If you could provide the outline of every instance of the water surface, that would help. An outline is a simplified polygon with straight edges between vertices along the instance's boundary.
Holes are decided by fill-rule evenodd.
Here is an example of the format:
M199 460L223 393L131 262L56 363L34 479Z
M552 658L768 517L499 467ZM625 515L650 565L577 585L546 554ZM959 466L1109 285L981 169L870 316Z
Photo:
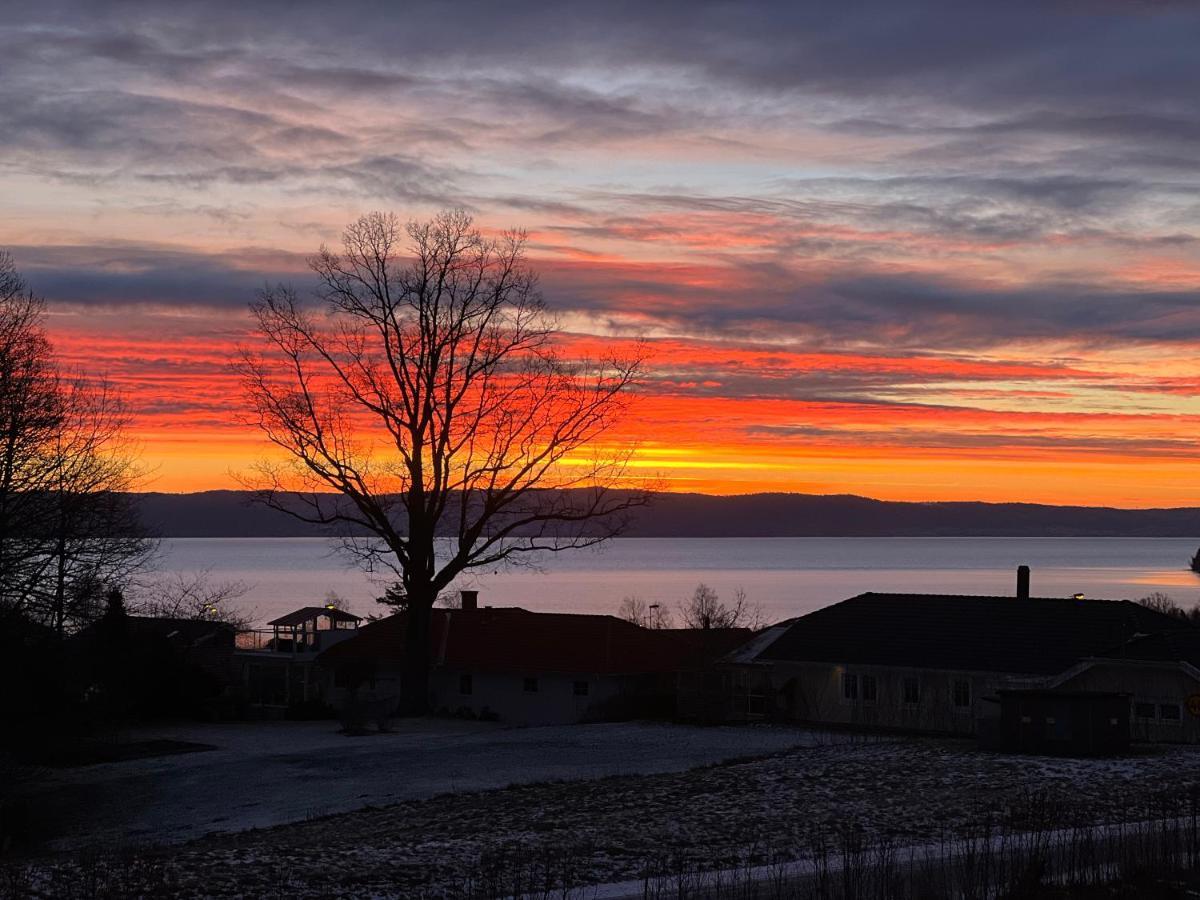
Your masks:
M802 614L865 591L1007 594L1014 592L1016 565L1031 565L1033 594L1065 597L1077 592L1110 599L1137 598L1159 590L1188 605L1200 598L1200 579L1186 567L1197 541L1169 538L621 538L594 550L548 554L540 559L541 569L479 570L454 587L479 589L481 603L546 611L615 612L623 597L634 595L672 609L703 581L726 597L740 587L770 621ZM262 622L302 605L320 603L331 590L347 600L360 615L374 610L387 578L369 576L347 565L333 542L318 538L217 538L164 540L163 570L190 573L207 570L214 581L240 581L249 589L238 604Z

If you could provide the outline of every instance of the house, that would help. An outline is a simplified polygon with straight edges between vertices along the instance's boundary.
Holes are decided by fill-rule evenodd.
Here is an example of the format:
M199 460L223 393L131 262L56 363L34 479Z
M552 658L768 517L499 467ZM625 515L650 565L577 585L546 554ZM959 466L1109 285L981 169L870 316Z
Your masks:
M742 651L725 660L729 670L742 673L740 684L758 683L768 696L759 704L769 716L810 723L970 735L979 734L982 721L999 717L1002 692L1041 690L1126 695L1136 740L1200 741L1200 631L1184 622L1129 601L1030 597L1019 588L1018 597L867 593L795 619L756 639L754 652ZM752 708L746 698L734 693L729 703L732 710Z
M261 712L275 710L280 714L285 708L308 704L319 706L325 702L322 683L315 677L314 664L319 654L356 634L361 618L329 604L325 606L304 606L267 623L269 630L244 630L238 634L238 644L234 659L236 674L247 702Z
M746 628L699 631L644 628L613 616L535 612L519 608L479 608L471 592L466 592L462 609L436 609L432 612L430 703L434 710L528 724L553 724L674 713L677 682L682 674L698 671L751 636ZM327 696L340 705L360 691L397 705L400 695L408 616L400 613L362 627L356 636L320 654L318 664L327 674Z
M233 681L236 629L230 624L209 620L154 616L122 615L116 618L106 617L76 633L69 642L80 680L91 685L85 692L90 694L100 687L129 708L120 713L151 717L186 714L206 716L222 715L229 704Z

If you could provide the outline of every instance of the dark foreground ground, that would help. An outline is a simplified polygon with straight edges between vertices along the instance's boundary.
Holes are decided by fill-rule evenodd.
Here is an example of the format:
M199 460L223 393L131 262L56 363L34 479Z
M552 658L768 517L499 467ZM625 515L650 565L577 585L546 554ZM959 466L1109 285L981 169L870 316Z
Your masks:
M905 739L847 742L840 740L678 772L535 783L478 792L460 792L240 833L216 834L176 846L117 849L103 854L45 858L9 866L4 884L10 896L183 896L396 897L498 895L538 882L555 888L540 895L627 896L632 882L654 875L659 886L686 871L782 864L786 860L819 858L834 870L848 858L865 860L885 851L897 858L897 848L948 845L970 835L1025 832L1060 834L1081 822L1124 822L1195 815L1200 754L1185 748L1162 749L1119 760L1092 761L1003 756L980 752L965 742ZM578 891L583 886L626 881L625 888ZM311 773L313 787L320 785L320 772Z
M810 730L782 727L696 727L657 722L635 722L516 728L494 723L428 718L398 720L388 733L347 737L331 721L187 724L136 729L109 736L115 742L103 759L74 760L101 764L61 765L33 773L20 791L29 816L24 852L64 852L156 843L175 844L212 834L275 826L363 808L528 783L679 772L740 757L758 756L830 739ZM194 751L181 755L146 752L186 746Z

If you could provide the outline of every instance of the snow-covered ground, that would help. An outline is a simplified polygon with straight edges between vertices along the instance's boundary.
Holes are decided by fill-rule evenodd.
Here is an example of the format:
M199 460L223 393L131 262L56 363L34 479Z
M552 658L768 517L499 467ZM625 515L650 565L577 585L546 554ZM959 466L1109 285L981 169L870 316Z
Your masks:
M747 755L760 755L820 742L820 735L792 728L706 728L654 723L626 723L526 728L510 728L491 723L428 719L399 721L392 733L350 737L338 733L336 724L328 721L190 725L145 729L125 735L130 740L161 738L214 745L216 750L51 771L35 785L36 804L68 829L51 847L66 850L107 845L175 843L207 834L282 824L350 810L452 793L555 780L675 772Z
M1169 815L1190 815L1189 798L1200 798L1200 751L1190 747L1154 748L1121 761L1052 759L979 752L971 742L924 739L851 740L772 728L700 729L666 725L634 724L512 730L435 722L409 724L401 735L377 738L380 750L361 750L385 786L359 779L365 797L414 795L423 798L260 830L212 835L183 845L133 854L42 861L20 875L55 897L98 880L114 895L356 897L400 898L456 896L490 872L549 870L576 886L609 884L618 896L633 891L643 874L688 869L728 869L837 853L844 836L896 847L945 846L943 842L1006 828L1012 834L1091 823L1150 821L1162 814L1164 798L1176 802ZM199 798L200 783L150 806L162 817L184 799L199 822L213 808L253 804L267 787L273 795L334 781L339 764L353 771L358 745L340 744L311 726L287 726L274 733L296 753L256 749L250 731L238 748L181 758L211 782L213 798ZM458 790L429 800L453 770ZM765 753L776 747L780 753L705 765L722 757ZM178 790L179 779L159 779L160 790ZM277 771L297 765L308 767L285 777ZM521 781L502 790L470 790ZM241 812L239 825L263 813ZM229 829L234 819L209 825Z

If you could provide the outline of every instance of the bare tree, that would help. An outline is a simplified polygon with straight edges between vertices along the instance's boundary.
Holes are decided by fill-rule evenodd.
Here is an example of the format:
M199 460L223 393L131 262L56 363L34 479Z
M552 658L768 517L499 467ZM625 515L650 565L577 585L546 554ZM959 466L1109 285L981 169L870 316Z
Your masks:
M1200 603L1195 603L1189 608L1183 606L1176 601L1168 594L1161 592L1154 592L1135 601L1147 608L1192 624L1200 624Z
M251 616L233 605L248 592L248 587L240 581L214 581L209 570L186 573L177 572L151 580L139 587L134 607L139 614L167 618L220 622L240 629L248 627L252 621Z
M371 571L386 565L399 577L394 592L408 613L404 699L409 711L424 711L428 702L430 611L439 594L464 570L529 558L528 553L594 545L619 531L644 493L612 490L628 456L596 447L626 411L628 390L637 380L641 358L567 363L556 350L556 331L524 256L525 236L518 231L487 239L464 212L450 212L402 228L395 216L374 212L346 229L341 254L323 247L309 263L317 278L318 313L309 310L292 289L282 286L263 291L252 307L266 352L245 352L239 366L258 426L290 458L287 464L262 464L248 481L262 502L309 522L331 525L343 535L346 549Z
M65 375L57 364L43 325L44 303L29 290L8 253L0 253L0 611L33 619L61 633L94 619L103 612L105 595L112 586L123 584L155 549L140 526L128 492L139 476L132 449L123 437L128 420L120 396L103 381L80 374Z
M624 597L621 602L616 613L617 617L645 628L667 629L672 627L672 617L670 611L665 609L659 603L648 603L640 596L634 595Z
M680 615L685 627L693 629L715 629L740 627L757 628L761 626L761 610L756 606L748 602L744 591L740 588L735 591L732 605L727 605L721 601L717 592L702 582L696 588L691 598L680 606Z

